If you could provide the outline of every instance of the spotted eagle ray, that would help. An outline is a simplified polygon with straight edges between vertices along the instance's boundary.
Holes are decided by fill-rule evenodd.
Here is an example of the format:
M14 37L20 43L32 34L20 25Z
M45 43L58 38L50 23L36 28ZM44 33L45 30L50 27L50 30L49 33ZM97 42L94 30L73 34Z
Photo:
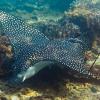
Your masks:
M4 34L4 35L8 37L13 48L14 54L14 61L12 65L11 65L9 69L13 69L13 74L10 78L9 80L11 79L13 83L19 82L23 82L27 79L37 74L37 73L48 65L53 64L59 64L63 66L64 66L64 68L75 71L79 73L88 77L89 76L95 76L87 69L86 68L84 64L84 56L85 52L89 47L91 45L89 39L88 35L84 34L82 34L79 36L75 38L67 38L50 40L42 33L37 29L32 27L31 26L26 24L23 20L17 17L11 15L2 11L0 13L0 23L2 28L1 28Z

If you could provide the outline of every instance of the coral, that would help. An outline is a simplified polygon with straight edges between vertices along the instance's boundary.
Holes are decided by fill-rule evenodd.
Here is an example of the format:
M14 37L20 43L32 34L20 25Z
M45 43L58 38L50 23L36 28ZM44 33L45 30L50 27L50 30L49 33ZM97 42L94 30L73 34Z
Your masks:
M9 66L11 66L12 58L13 60L13 55L12 46L10 44L10 39L9 41L8 37L1 35L0 38L0 75L4 75L5 73L9 73L9 71L12 71L7 68Z
M67 12L66 11L64 15L61 19L54 21L57 17L53 18L55 17L51 18L54 20L45 20L39 22L39 17L33 17L31 13L30 16L34 18L36 22L35 24L31 19L31 22L29 19L29 23L27 22L29 24L33 24L33 28L36 23L36 30L34 31L36 32L39 30L38 29L50 39L51 42L51 40L60 39L68 39L68 37L72 38L76 38L80 36L80 34L86 33L90 33L90 35L94 34L96 35L94 39L91 47L90 43L89 45L91 48L91 50L87 51L87 49L84 53L83 59L85 56L86 64L85 66L88 70L94 62L96 58L97 59L93 67L92 72L97 75L98 75L98 72L100 72L100 56L97 56L100 50L100 24L100 0L77 0L73 5L71 9ZM81 77L74 72L70 70L67 71L69 72L67 73L71 73L71 77L67 74L63 72L64 75L61 75L61 73L57 73L59 74L57 75L61 77L61 80L54 82L48 83L50 84L49 86L47 81L46 85L45 83L42 79L42 82L38 81L37 80L36 84L41 84L35 87L32 85L36 83L33 81L26 83L22 86L23 87L17 86L18 89L11 87L10 87L6 84L2 82L0 82L0 99L6 99L10 100L17 99L26 100L24 99L31 100L54 100L93 100L99 100L100 98L100 88L99 81L96 80L97 82L84 78ZM4 51L4 55L9 57L9 53L12 53L11 47L9 50L9 46L5 46L5 44L3 41L1 35L0 38L0 52L3 51ZM32 10L32 5L26 5L28 8ZM25 42L22 37L20 40L21 42ZM73 44L73 42L77 43L77 41L70 40ZM34 55L34 59L35 57L39 58L39 55L35 56ZM20 14L22 11L22 10L18 11ZM30 60L26 63L30 64ZM72 76L76 77L78 77L73 79ZM27 19L28 14L27 16L23 16L27 18L24 19ZM78 47L78 52L83 50L81 50L80 51ZM71 55L69 51L70 56L70 58L72 53L71 51ZM27 27L25 27L25 28L27 32ZM22 12L26 13L26 11L24 11ZM27 26L25 23L23 24L26 26ZM86 41L82 43L85 43L86 45ZM71 45L71 47L73 47L74 48L75 47ZM79 21L80 21L80 23L76 22ZM78 43L81 43L79 40ZM62 52L58 53L60 55L61 53ZM18 21L16 17L16 21ZM28 38L28 42L30 42ZM77 56L74 57L74 58L75 59ZM52 47L51 45L48 46ZM37 8L38 7L34 8L37 9ZM18 50L17 48L16 52ZM0 57L2 57L1 54ZM0 31L1 32L2 28ZM57 43L59 42L54 42ZM69 80L66 79L68 78ZM1 25L0 27L1 29Z

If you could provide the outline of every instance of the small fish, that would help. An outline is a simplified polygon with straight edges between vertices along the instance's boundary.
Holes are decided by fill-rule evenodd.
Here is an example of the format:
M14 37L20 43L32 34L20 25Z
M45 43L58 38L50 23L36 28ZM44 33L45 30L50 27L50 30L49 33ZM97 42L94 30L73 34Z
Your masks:
M91 76L89 77L95 76L88 70L87 70L84 64L84 57L85 51L89 48L90 44L90 43L88 40L89 37L88 36L83 34L75 38L69 38L49 40L45 35L35 28L33 28L25 23L24 21L17 17L11 15L2 11L0 13L0 25L1 23L0 29L3 31L4 35L8 37L13 48L14 54L14 61L12 65L9 69L13 69L13 74L10 78L13 83L19 82L23 82L27 79L35 75L36 74L45 67L47 67L47 65L54 64L59 64L63 65L66 69L72 70L77 72L88 77Z

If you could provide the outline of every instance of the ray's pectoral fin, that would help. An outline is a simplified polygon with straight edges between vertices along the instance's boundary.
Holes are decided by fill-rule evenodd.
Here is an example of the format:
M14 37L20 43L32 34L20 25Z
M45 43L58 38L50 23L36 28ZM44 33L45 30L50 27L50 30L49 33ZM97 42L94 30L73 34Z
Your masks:
M52 61L41 61L37 63L30 67L24 72L19 73L17 76L20 80L21 77L21 82L24 82L25 80L30 78L35 75L40 71L49 65L54 64Z
M88 69L86 69L85 65L76 61L72 61L74 60L70 61L67 61L63 62L62 60L62 64L66 66L65 67L67 70L68 68L79 73L80 74L88 78L88 77L92 77L93 76L93 72L92 74Z

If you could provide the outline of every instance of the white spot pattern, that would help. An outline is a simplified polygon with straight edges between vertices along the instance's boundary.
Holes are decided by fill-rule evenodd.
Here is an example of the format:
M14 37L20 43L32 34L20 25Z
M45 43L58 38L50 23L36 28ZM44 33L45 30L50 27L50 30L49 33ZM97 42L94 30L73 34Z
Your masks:
M82 74L89 75L93 75L85 69L84 64L84 53L85 51L83 43L80 43L83 41L76 39L69 39L59 40L61 39L55 40L57 39L53 40L50 41L44 34L40 32L36 29L34 29L30 26L26 25L22 20L16 17L10 15L2 11L0 13L0 21L2 25L4 33L8 36L14 49L14 53L15 61L13 65L11 66L17 71L15 72L20 72L24 71L30 67L32 65L28 65L31 63L28 63L26 62L28 61L32 62L33 65L34 64L40 61L46 60L47 61L53 61L59 63L63 65L67 68L74 70Z

